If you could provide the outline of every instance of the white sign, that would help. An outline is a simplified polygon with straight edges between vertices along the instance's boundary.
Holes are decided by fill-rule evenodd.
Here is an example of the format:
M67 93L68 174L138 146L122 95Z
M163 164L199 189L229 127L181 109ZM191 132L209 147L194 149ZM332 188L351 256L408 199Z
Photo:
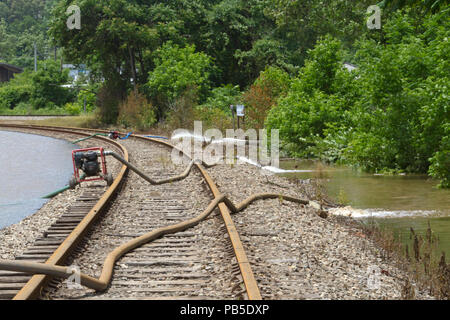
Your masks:
M245 109L244 105L237 105L236 108L236 113L238 117L244 117L245 115L244 111Z

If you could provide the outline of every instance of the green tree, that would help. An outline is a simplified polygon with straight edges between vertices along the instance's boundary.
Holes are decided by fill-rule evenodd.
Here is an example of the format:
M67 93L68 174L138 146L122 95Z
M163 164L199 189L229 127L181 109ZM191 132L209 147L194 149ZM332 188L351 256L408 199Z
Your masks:
M299 78L294 80L288 93L269 114L266 125L270 128L278 128L287 150L293 154L304 156L316 156L333 161L343 161L372 171L393 170L412 172L427 172L441 181L441 186L447 187L449 179L448 158L449 153L448 132L450 98L448 94L450 49L448 40L450 36L449 11L443 9L439 14L428 15L417 23L416 14L410 10L394 13L384 25L382 40L365 36L355 44L353 60L359 67L350 73L342 68L342 57L349 56L347 52L341 52L339 42L328 37L319 42L309 56L299 74Z
M280 97L284 97L288 91L291 80L288 74L284 71L276 67L268 67L267 69L260 73L260 75L249 89L243 95L242 99L246 107L247 121L248 125L254 128L263 128L265 120L269 111L277 102Z
M74 99L74 94L70 89L62 87L62 85L69 83L68 70L60 71L60 67L58 63L51 60L48 60L41 63L39 66L38 72L33 73L31 77L32 82L31 103L36 109L45 108L52 108L56 106L63 106L68 102Z
M276 36L284 42L285 46L290 53L290 63L301 66L308 55L308 50L313 48L319 38L328 34L340 40L346 48L350 48L354 41L367 31L365 24L366 10L374 2L367 0L362 1L342 0L333 0L324 2L320 0L303 1L301 0L269 0L265 11L276 20L277 26Z
M47 59L53 50L50 40L46 33L48 26L50 11L56 0L4 0L0 2L0 60L25 68L29 68L33 67L34 55L34 43L37 43L38 59Z
M188 89L195 89L201 103L204 101L210 87L210 83L209 79L212 68L211 58L203 53L195 51L195 46L193 45L182 48L175 44L168 42L157 51L159 55L154 59L155 69L149 73L149 79L147 85L151 95L159 105L158 116L163 118L168 107Z
M438 12L449 2L445 0L383 0L380 4L382 7L389 8L392 10L395 10L407 7L411 7L415 8L424 9L435 13Z

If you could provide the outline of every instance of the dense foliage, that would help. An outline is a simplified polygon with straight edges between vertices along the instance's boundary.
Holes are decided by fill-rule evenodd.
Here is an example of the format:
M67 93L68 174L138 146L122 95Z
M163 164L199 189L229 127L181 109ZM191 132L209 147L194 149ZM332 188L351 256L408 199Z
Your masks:
M450 154L449 141L450 99L449 93L450 29L448 13L429 16L422 24L417 25L409 12L394 14L384 27L384 43L367 37L360 39L355 45L356 51L353 58L359 69L350 72L343 68L343 58L346 54L340 41L329 37L323 39L309 54L309 58L292 84L287 96L280 101L277 107L272 109L267 121L269 128L278 128L288 151L296 156L317 157L331 161L340 161L357 165L372 171L390 171L427 172L440 179L442 186L448 186L450 171L449 160Z
M47 60L39 64L39 71L33 73L28 71L18 75L9 82L0 85L0 110L11 110L17 108L19 113L28 114L32 108L40 110L44 113L48 113L58 107L62 107L67 103L75 99L75 94L73 90L61 86L68 82L68 70L60 71L60 65L51 60ZM60 113L64 113L61 109Z
M377 3L382 9L382 30L370 30L366 23L372 1L332 0L151 0L0 0L0 60L27 69L23 75L0 87L0 108L9 112L31 109L46 110L59 107L73 114L79 113L86 99L88 112L96 106L99 119L104 123L147 128L156 120L171 127L188 126L196 119L205 120L206 126L224 128L232 125L229 106L242 103L247 106L246 126L276 128L280 130L284 150L291 155L345 162L373 171L400 171L429 173L441 181L442 186L450 186L449 149L449 20L450 8L446 0L382 0ZM38 44L38 57L40 61L52 58L77 65L84 64L89 70L92 89L75 92L62 88L61 84L71 81L51 62L36 74L32 74L34 42ZM66 9L74 3L81 8L81 29L68 30ZM357 65L356 70L350 71L343 67L345 61Z
M158 54L154 61L155 69L150 72L147 85L151 95L160 107L159 114L161 119L169 107L178 98L188 89L195 90L195 95L199 96L200 102L204 100L210 88L209 78L211 67L211 58L205 54L195 52L195 46L189 46L182 48L169 42L158 50Z
M0 62L5 62L25 68L32 68L34 63L34 44L36 44L38 56L40 60L48 58L53 55L55 49L52 45L50 37L46 34L51 10L57 0L0 0Z

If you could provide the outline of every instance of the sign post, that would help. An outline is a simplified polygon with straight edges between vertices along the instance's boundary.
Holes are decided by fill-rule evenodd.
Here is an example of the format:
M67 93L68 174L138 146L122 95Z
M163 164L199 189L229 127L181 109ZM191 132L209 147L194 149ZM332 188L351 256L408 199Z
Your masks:
M240 129L240 119L238 118L242 117L243 121L244 125L245 124L244 120L245 114L245 106L243 105L236 105L236 113L238 121L238 129Z
M230 105L230 109L232 113L233 123L233 130L236 130L235 125L235 110L234 105Z

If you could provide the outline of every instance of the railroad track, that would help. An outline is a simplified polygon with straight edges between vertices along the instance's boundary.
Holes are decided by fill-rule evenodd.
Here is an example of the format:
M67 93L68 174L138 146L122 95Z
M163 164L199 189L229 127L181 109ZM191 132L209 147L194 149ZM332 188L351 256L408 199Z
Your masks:
M39 262L45 262L49 264L62 264L65 260L75 249L86 233L100 216L102 211L117 191L128 169L123 165L114 183L107 191L102 184L88 184L85 190L72 206L71 206L59 217L57 221L46 230L42 232L42 236L35 240L34 244L27 249L24 253L16 258L16 260ZM28 299L37 298L40 294L43 288L50 282L50 278L42 275L32 276L25 273L0 271L0 299ZM76 136L88 137L90 134L59 128L48 128L1 124L0 128L23 129L30 129L66 134L73 134ZM116 147L128 159L128 151L118 143L102 137L98 137L96 141L100 140L103 144Z
M159 299L163 298L204 299L212 298L247 299L262 299L248 260L226 204L222 202L218 205L220 220L211 218L195 228L163 237L140 247L123 256L115 265L113 278L106 291L101 293L84 288L77 291L67 289L61 281L45 275L30 276L24 273L0 270L0 298L31 299L47 297L51 299L78 298L97 299L140 298ZM153 187L132 173L127 176L127 168L123 166L111 187L105 192L97 185L88 187L75 203L18 259L45 263L54 266L78 263L83 272L86 267L84 263L95 267L89 268L88 274L97 274L107 253L123 243L157 228L169 226L192 218L204 210L211 201L221 194L202 164L195 164L197 170L183 181ZM168 169L167 159L172 147L169 143L160 140L134 136L121 145L102 137L95 137L120 149L125 159L128 160L127 146L139 151L131 154L131 162L136 161L151 176L161 178L174 176L179 168ZM0 128L8 128L62 132L85 136L104 131L67 128L0 124ZM213 267L225 262L229 262L216 271ZM201 198L193 203L192 198ZM217 283L221 275L221 283Z

